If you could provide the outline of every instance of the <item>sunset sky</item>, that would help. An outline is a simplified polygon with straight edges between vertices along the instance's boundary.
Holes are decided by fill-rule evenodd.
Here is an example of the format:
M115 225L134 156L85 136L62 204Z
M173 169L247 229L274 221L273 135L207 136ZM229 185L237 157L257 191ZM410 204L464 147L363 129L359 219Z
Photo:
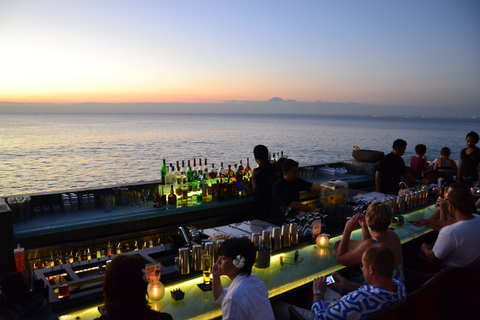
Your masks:
M97 102L218 102L230 100L268 100L274 97L309 102L317 101L387 105L455 107L480 107L480 0L404 0L400 1L360 0L243 1L127 0L101 1L1 0L0 5L0 102L70 103Z

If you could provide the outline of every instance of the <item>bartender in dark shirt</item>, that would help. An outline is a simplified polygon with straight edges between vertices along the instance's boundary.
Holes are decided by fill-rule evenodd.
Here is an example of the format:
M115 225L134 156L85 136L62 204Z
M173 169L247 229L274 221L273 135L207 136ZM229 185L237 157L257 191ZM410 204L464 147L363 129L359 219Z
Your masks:
M261 145L255 146L253 151L255 160L259 167L252 169L252 178L251 180L252 184L251 188L242 180L240 176L237 179L248 194L253 194L255 200L254 205L253 216L249 218L261 219L267 216L271 205L271 195L272 185L271 181L275 176L275 164L271 163L268 158L269 154L267 146Z
M320 208L313 207L302 204L299 200L299 191L320 191L322 187L317 183L311 183L298 177L298 162L287 158L282 165L283 176L274 183L272 193L272 205L270 213L270 220L274 221L278 223L285 219L287 213L288 216L292 216L300 211L311 212L320 212Z
M393 144L393 148L392 152L385 156L380 162L375 175L376 192L379 192L387 194L397 195L399 190L399 184L401 181L402 177L411 184L416 182L416 178L407 173L405 165L402 157L406 150L407 142L402 139L396 139Z

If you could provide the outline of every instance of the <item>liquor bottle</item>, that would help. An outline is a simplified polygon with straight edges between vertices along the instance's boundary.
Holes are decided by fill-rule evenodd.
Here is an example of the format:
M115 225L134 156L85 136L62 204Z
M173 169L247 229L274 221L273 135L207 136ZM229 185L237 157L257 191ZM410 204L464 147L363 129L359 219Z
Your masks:
M119 242L116 248L116 252L117 254L121 254L122 252L122 247L120 242Z
M165 180L167 172L166 161L164 157L163 159L163 164L161 168L161 174L162 184L165 185Z
M175 168L172 163L170 166L170 170L169 179L167 179L171 182L170 183L175 185L176 183L176 179Z
M73 263L74 261L73 252L72 250L68 258L69 263Z
M87 252L85 248L84 251L82 255L82 258L84 261L87 260Z
M168 204L173 205L175 205L176 207L177 199L177 198L175 194L173 184L171 184L170 195L169 193L168 200Z
M220 168L218 170L217 175L217 179L219 179L223 181L224 175L225 177L225 172L223 166L223 162L221 162Z
M87 256L87 260L91 260L92 256L89 248L88 247Z
M188 160L188 166L187 175L188 183L191 189L191 187L193 182L194 182L193 175L193 171L191 166L190 165L190 160Z
M198 178L198 171L196 165L196 160L194 157L193 162L192 172L193 176L193 181L196 181Z
M197 173L197 180L201 181L202 179L203 181L203 174L202 161L200 157L199 159L199 163Z
M96 250L96 258L99 259L100 259L102 255L101 256L101 252L100 248L97 247Z
M138 243L136 239L134 246L134 251L138 251L139 249Z
M125 252L129 252L130 251L130 247L129 243L126 243L125 246Z
M236 175L235 174L231 167L233 166L229 165L228 164L228 168L225 174L226 174L227 177L231 179L232 178Z
M214 184L216 183L216 179L217 173L215 171L214 167L214 163L212 163L210 173L209 171L209 175L211 179L211 183Z
M107 249L107 256L111 256L112 255L112 251L111 247L110 242L108 242Z
M75 259L77 262L81 262L82 260L82 255L80 249L78 249L78 251L76 253Z
M63 258L61 250L60 252L57 256L57 263L55 264L59 265L63 265Z
M284 151L281 151L280 156L280 158L283 158L284 157L283 152Z
M167 172L165 178L165 185L170 185L171 183L170 176L171 168L169 165L167 168Z
M247 162L245 167L244 170L244 174L247 180L250 179L251 175L251 169L249 163L249 158L247 158Z
M144 241L142 247L142 249L146 249L147 248L147 244L145 240Z

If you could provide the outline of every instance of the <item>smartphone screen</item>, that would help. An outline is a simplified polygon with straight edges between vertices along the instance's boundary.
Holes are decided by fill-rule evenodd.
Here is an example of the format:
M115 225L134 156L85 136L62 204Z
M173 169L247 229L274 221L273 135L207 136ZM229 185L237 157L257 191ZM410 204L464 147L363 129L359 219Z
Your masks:
M335 281L332 275L328 276L327 275L326 281L327 285L329 285L335 283Z

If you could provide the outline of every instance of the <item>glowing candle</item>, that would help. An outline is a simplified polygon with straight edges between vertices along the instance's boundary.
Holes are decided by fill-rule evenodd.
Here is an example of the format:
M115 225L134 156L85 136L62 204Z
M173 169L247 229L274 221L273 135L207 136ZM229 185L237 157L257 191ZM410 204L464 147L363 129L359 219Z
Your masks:
M325 247L328 246L329 242L329 237L325 234L321 234L317 236L316 240L316 244L321 247Z
M164 285L160 282L158 281L154 281L150 283L147 288L147 292L150 300L155 301L161 300L164 297L165 291Z

